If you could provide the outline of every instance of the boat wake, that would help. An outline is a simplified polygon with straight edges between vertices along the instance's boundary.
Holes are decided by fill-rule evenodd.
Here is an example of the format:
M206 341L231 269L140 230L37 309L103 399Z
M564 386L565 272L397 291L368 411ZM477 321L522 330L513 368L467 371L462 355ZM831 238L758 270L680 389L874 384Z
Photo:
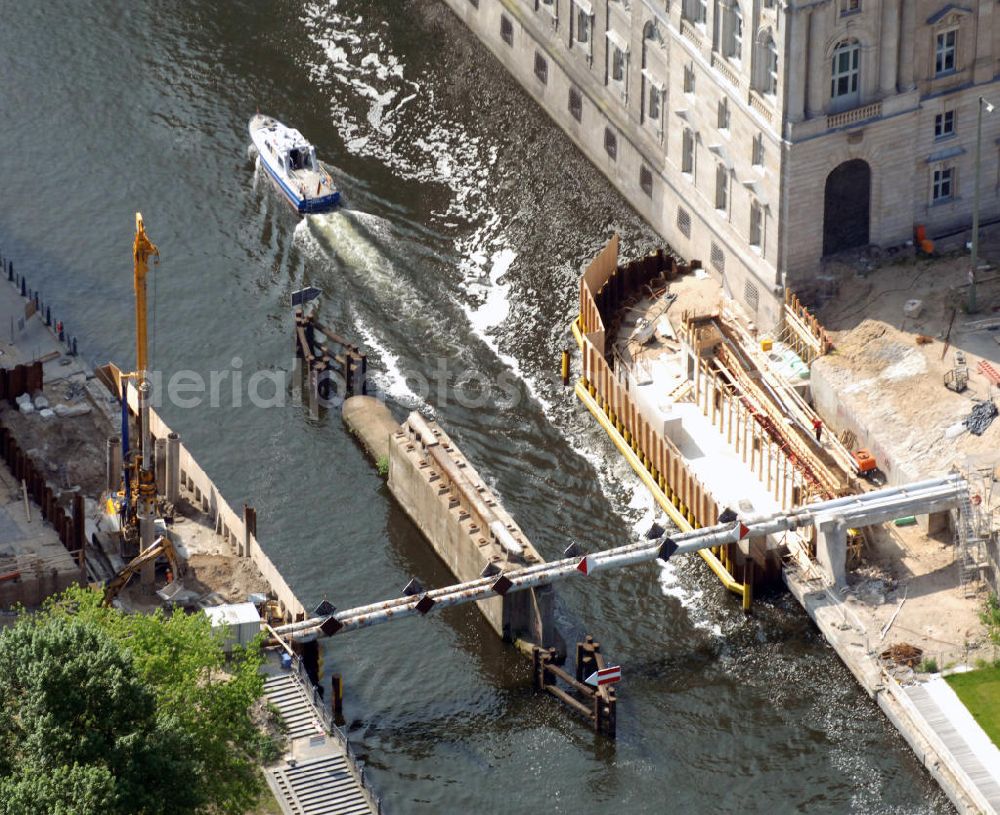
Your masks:
M458 275L423 308L409 284L402 282L390 258L378 246L388 246L394 237L393 225L373 215L347 210L307 218L295 233L303 244L331 251L348 269L354 286L367 292L361 299L376 298L384 314L397 314L412 335L449 333L449 344L467 347L470 332L522 381L525 391L576 452L592 464L601 491L637 537L643 536L659 512L646 488L593 424L565 406L569 397L542 372L528 370L523 361L509 351L519 317L511 303L524 258L520 258L506 218L493 197L499 144L472 132L435 98L433 87L408 77L405 63L393 53L377 29L367 31L362 19L323 2L304 5L302 22L317 50L303 59L313 83L329 92L330 122L343 139L346 152L360 158L378 160L400 180L421 182L448 191L448 202L428 213L437 233L450 236ZM429 405L410 388L400 368L400 346L366 307L364 315L352 308L355 326L368 348L376 350L385 369L384 393L410 407L428 411ZM715 634L718 627L708 620L698 589L689 589L676 564L662 564L660 582L663 593L681 600L694 626ZM464 314L469 330L426 321L447 312L439 297L448 297ZM566 276L572 278L576 271L567 267Z

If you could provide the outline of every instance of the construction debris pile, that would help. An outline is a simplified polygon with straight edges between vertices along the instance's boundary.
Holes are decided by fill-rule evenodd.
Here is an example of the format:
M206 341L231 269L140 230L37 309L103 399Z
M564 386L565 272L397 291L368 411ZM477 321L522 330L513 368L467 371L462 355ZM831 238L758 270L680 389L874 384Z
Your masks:
M986 431L994 419L998 414L998 409L992 400L984 400L976 403L968 417L963 420L963 424L973 435L980 436Z

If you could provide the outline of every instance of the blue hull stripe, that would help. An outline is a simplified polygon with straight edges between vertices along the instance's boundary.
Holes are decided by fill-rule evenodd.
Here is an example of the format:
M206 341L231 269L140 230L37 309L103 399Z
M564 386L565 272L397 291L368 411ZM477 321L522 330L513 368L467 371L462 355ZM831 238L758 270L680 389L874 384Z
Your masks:
M262 163L272 180L277 183L285 196L299 213L318 213L334 208L340 201L340 191L335 191L330 195L320 198L304 199L295 194L292 190L270 165L265 157L261 154Z

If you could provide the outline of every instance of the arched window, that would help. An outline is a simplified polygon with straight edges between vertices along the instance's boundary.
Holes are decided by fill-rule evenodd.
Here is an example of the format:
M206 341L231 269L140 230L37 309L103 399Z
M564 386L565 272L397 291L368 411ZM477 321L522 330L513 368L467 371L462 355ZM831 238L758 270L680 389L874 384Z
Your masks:
M857 40L846 40L839 43L833 52L831 76L831 100L845 104L858 101L860 95L859 91L860 63L860 45Z

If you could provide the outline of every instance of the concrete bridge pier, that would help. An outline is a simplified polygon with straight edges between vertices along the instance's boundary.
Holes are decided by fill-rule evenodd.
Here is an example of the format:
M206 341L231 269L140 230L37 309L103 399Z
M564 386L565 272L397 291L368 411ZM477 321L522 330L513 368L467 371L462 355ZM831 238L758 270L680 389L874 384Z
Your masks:
M833 586L839 588L846 585L846 566L848 525L844 518L837 516L825 516L817 519L816 526L817 533L816 558L827 578Z
M560 656L565 656L565 644L554 626L555 593L550 585L538 585L531 590L507 594L502 573L545 562L468 461L439 426L414 413L401 425L394 420L386 406L371 396L355 396L345 400L343 412L344 421L380 469L388 467L387 484L390 491L459 582L495 576L494 596L476 603L490 627L507 642L555 648Z

